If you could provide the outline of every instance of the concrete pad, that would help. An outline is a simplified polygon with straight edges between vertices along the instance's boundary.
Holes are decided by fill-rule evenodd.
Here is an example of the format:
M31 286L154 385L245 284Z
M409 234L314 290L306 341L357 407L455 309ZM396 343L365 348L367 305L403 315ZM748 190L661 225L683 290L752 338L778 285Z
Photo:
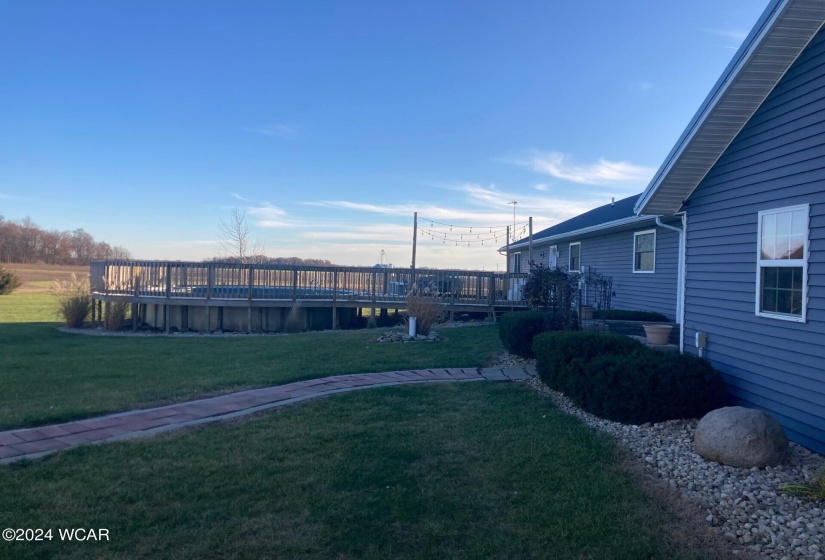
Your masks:
M489 381L500 382L507 382L511 380L506 376L504 374L500 368L485 368L481 370L481 374L485 379Z
M509 367L503 369L502 373L511 380L516 381L525 380L531 378L523 368L519 367Z

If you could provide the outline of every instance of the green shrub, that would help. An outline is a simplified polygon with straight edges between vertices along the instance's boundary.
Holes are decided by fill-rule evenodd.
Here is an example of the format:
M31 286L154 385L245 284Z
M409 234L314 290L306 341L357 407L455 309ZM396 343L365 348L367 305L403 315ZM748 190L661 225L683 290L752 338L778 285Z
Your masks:
M504 346L510 353L529 358L534 357L533 350L533 341L535 336L548 331L561 331L578 329L578 320L574 311L534 311L512 312L504 314L499 322L499 336Z
M110 331L115 331L119 330L125 326L128 314L129 307L129 303L122 301L115 301L104 304L103 325L104 329Z
M5 270L4 268L0 267L0 295L6 295L10 294L21 285L21 281L19 277L14 274L10 271Z
M534 309L540 309L558 312L565 312L571 308L575 296L578 290L579 278L578 274L570 274L565 268L551 268L539 263L531 262L529 273L522 290L525 301Z
M671 321L666 316L660 313L647 311L619 310L605 309L607 310L594 310L594 319L613 320L636 321L665 322Z
M537 370L542 380L552 389L568 393L570 379L582 365L601 355L626 355L644 351L645 347L642 343L632 338L611 333L585 332L548 332L534 338L532 351L537 360Z
M73 273L70 281L56 281L52 293L57 298L58 304L57 314L63 319L67 327L76 328L80 328L91 310L92 303L89 284L88 280L78 280Z
M601 355L586 362L579 360L574 361L575 375L570 379L568 396L583 409L600 417L624 423L639 424L647 422L658 422L671 419L700 417L712 410L724 405L724 388L721 375L703 360L689 355L667 354L647 349L643 351L625 355Z

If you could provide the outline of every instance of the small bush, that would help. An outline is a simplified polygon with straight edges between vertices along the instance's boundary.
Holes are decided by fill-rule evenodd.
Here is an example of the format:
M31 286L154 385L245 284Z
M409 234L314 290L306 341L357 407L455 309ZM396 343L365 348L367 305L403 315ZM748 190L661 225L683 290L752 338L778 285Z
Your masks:
M601 355L589 361L576 360L572 369L576 372L568 381L568 396L585 410L600 417L619 422L637 424L681 418L696 418L724 405L724 388L721 375L703 360L689 355L665 354L645 348L639 352L623 355Z
M110 331L116 331L122 328L126 323L127 317L127 313L129 306L128 302L118 301L110 302L104 305L103 322L104 329Z
M612 320L635 321L666 322L670 321L667 317L660 313L647 311L617 310L608 309L606 310L598 310L594 311L594 319Z
M787 484L780 486L779 490L784 493L793 496L804 498L811 501L825 501L825 465L818 469L812 480L808 482Z
M499 336L504 346L510 353L529 358L534 357L533 348L533 338L543 332L554 331L574 330L578 329L578 320L574 311L530 311L506 313L499 321Z
M416 317L416 333L422 335L427 335L431 332L432 327L443 319L443 310L437 299L423 295L410 294L407 298L407 317Z
M19 287L22 283L19 277L10 271L5 270L4 268L0 267L0 295L7 295L12 293L15 289Z
M76 328L81 328L90 311L92 303L90 292L90 288L88 280L78 280L73 273L70 281L56 281L51 293L57 298L58 306L57 312L58 316L62 318L67 327Z
M632 338L612 333L580 332L548 332L536 337L533 341L533 353L537 360L537 370L541 378L550 388L565 393L569 392L569 379L582 364L602 355L627 355L645 350L644 344Z

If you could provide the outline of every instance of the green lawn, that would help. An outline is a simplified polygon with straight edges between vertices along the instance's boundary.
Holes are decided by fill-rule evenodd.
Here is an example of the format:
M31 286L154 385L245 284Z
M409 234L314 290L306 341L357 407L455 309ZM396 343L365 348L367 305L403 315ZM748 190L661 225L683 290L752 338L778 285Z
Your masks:
M556 410L544 397L514 384L461 383L381 389L350 393L287 408L240 423L215 425L145 440L79 448L33 463L22 463L0 468L0 526L53 528L55 540L37 543L0 543L0 558L376 558L439 559L443 558L598 559L669 559L700 558L667 540L673 528L665 513L617 465L615 447L608 439ZM59 543L56 529L69 527L106 528L110 542Z
M15 293L0 300L0 429L39 425L198 398L221 393L332 375L441 367L472 367L485 365L502 349L495 326L440 330L445 340L437 343L398 344L379 344L375 341L381 331L371 330L306 333L291 335L213 338L157 337L102 337L60 333L53 323L13 322L15 318L34 322L44 313L41 307L50 301L48 294Z
M41 322L54 322L58 320L56 310L55 297L47 292L34 292L16 291L9 295L0 296L0 323Z

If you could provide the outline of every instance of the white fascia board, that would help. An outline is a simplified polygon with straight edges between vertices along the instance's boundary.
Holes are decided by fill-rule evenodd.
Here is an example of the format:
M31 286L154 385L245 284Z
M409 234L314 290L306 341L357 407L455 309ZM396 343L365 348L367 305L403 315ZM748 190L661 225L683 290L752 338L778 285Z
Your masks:
M533 245L546 243L589 234L594 232L605 231L630 225L638 224L649 221L654 223L657 216L643 215L641 216L634 216L600 224L556 235L533 240ZM517 249L529 246L529 238L518 242L509 246L510 250ZM506 246L500 249L507 250Z

